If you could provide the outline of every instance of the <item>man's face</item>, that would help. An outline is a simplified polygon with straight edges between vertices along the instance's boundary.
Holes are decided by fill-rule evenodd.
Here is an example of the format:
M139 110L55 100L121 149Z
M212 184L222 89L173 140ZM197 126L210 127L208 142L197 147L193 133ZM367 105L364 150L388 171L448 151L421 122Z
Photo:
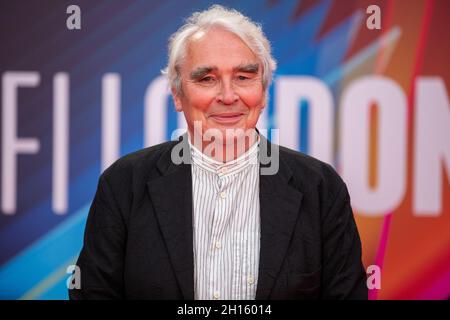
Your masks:
M202 134L209 129L219 129L225 138L226 129L238 129L247 130L255 127L261 111L265 105L265 92L262 85L262 65L257 57L238 36L219 28L214 28L206 32L200 31L192 36L186 48L187 55L180 67L182 90L178 95L173 91L174 100L177 111L183 111L191 134L194 134L194 122L201 123Z

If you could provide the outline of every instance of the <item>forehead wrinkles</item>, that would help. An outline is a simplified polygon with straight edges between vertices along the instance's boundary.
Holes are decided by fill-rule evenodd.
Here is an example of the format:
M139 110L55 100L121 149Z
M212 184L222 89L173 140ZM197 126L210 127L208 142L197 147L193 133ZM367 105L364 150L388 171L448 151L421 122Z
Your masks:
M186 41L184 53L180 60L179 64L180 68L188 62L195 64L202 64L194 67L201 67L205 66L210 67L222 67L216 63L206 61L204 57L210 58L212 57L207 55L213 50L219 50L219 55L223 52L229 51L233 53L239 52L243 56L243 61L238 61L239 65L248 64L254 64L260 60L257 54L237 35L232 32L219 27L213 27L208 30L199 30L193 33ZM231 54L224 57L228 58L223 63L229 62L232 56ZM195 51L195 57L193 52L193 51ZM231 66L234 68L237 66Z

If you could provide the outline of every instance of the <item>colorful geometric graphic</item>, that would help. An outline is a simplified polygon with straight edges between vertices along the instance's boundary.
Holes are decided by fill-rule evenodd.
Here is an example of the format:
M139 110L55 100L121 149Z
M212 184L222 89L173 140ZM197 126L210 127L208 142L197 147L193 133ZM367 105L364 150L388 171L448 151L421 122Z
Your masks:
M171 139L172 131L185 125L174 109L166 83L160 72L167 62L167 39L193 11L203 10L216 3L239 10L261 24L272 45L278 67L269 94L269 105L259 125L268 129L280 128L280 143L317 157L333 165L348 185L363 246L363 261L366 267L377 265L381 271L381 289L370 289L369 299L450 299L450 43L448 39L450 2L445 0L404 0L194 1L84 1L3 1L0 5L0 71L2 76L0 125L1 133L0 299L67 299L68 267L75 263L81 248L87 215L101 172L116 158L160 141ZM81 30L69 30L66 25L68 7L75 4L81 9ZM367 8L372 4L380 8L380 29L369 29Z

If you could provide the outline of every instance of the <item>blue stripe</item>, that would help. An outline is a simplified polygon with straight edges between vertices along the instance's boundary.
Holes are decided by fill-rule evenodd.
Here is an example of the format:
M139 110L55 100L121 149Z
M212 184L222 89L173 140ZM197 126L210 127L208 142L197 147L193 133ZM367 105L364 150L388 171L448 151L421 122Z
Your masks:
M303 99L303 100L300 101L300 122L299 120L300 125L299 136L300 134L299 141L299 151L304 152L302 153L308 154L309 152L309 117L310 105L309 101Z
M69 218L56 228L37 241L17 256L1 267L0 272L0 299L17 299L43 279L54 270L60 267L62 263L68 260L81 250L83 237L84 229L89 208L89 205L85 205Z

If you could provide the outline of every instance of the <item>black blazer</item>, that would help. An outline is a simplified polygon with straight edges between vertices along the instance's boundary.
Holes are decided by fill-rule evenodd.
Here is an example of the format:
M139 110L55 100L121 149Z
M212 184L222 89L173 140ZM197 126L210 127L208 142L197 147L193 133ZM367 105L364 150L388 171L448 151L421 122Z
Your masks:
M191 168L189 164L174 164L171 160L171 150L179 142L171 141L135 152L120 159L104 172L100 177L96 194L90 209L85 231L83 247L77 262L81 272L81 289L68 290L70 299L194 299L194 284ZM367 299L366 274L361 261L361 244L351 208L349 195L345 184L330 165L298 152L279 146L279 171L274 175L260 175L260 208L261 230L259 270L256 299ZM273 145L261 136L270 150Z

